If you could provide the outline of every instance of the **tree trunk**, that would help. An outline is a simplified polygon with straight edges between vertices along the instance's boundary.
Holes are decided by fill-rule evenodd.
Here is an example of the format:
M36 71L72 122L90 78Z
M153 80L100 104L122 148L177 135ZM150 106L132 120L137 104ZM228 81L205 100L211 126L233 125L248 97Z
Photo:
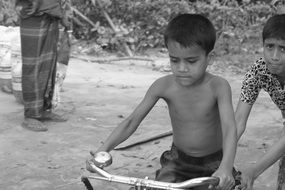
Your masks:
M282 157L281 158L279 164L279 171L277 185L277 190L285 190L285 155Z

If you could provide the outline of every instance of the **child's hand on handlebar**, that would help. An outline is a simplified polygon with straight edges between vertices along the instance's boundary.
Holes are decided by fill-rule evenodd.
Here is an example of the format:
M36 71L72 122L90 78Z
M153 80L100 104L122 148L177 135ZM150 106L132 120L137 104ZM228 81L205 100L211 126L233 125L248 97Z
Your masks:
M219 178L219 182L218 186L215 187L212 185L209 186L209 189L215 189L215 188L219 190L230 190L234 187L235 183L235 181L233 177L232 172L224 169L218 169L212 176L214 177L218 177Z

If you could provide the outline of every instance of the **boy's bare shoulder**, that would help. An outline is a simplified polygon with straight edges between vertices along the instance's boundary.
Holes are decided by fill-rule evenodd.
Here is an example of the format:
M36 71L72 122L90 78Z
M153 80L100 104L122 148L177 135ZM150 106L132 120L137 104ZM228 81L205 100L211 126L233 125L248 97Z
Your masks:
M152 89L157 92L164 92L170 87L173 82L173 75L169 74L171 75L167 75L159 78L154 81L151 86L150 89Z
M173 82L173 78L174 78L172 74L168 75L161 77L156 80L155 80L153 84L155 84L161 86L166 86L172 83Z
M229 82L224 78L223 77L211 74L209 74L210 78L210 86L214 88L212 89L220 90L218 89L225 88L230 88Z

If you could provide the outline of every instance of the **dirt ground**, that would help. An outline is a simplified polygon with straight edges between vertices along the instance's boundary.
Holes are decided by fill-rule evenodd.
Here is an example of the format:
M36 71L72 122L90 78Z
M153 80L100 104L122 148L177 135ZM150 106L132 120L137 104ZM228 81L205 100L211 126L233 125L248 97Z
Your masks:
M62 102L56 111L66 114L70 120L63 123L46 123L49 128L48 132L34 132L23 129L20 125L23 119L23 106L17 103L13 96L0 92L0 151L0 190L80 190L86 189L80 180L82 174L90 175L85 170L85 160L88 156L91 149L95 150L117 124L125 118L132 111L142 98L148 87L155 79L169 73L156 69L167 62L166 58L156 59L155 67L150 62L129 61L115 62L103 64L72 58L68 70L68 74L64 84L64 90L61 94ZM245 168L260 158L277 139L282 129L281 120L281 115L277 108L270 100L268 95L262 92L252 111L248 123L247 131L239 143L235 166L240 169ZM153 178L155 171L159 166L159 158L161 153L171 146L171 136L122 151L112 151L113 159L113 164L105 169L112 173L132 176ZM170 130L170 124L166 104L160 101L145 119L139 128L128 142L134 141ZM256 180L255 190L271 190L276 188L277 163ZM213 65L209 70L228 79L232 87L233 93L233 102L235 107L238 99L242 75L234 74L230 72L216 70ZM121 185L113 185L105 182L90 180L95 189L127 189Z

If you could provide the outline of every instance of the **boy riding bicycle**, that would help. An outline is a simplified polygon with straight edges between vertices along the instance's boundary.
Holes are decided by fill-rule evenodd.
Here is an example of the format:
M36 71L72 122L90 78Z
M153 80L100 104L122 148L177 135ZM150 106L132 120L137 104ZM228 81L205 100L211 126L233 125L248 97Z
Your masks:
M164 152L161 157L161 167L156 174L156 180L167 182L179 182L198 177L215 176L220 179L218 188L224 190L232 189L235 184L235 180L233 176L237 173L233 167L237 144L237 135L230 86L226 80L218 76L211 74L205 70L212 63L214 55L213 51L216 39L216 33L214 27L210 21L202 15L194 14L183 14L174 18L168 25L164 34L165 44L168 49L172 74L159 78L151 85L142 101L136 108L131 115L124 120L111 134L105 142L93 155L97 152L104 151L109 152L135 132L141 122L160 98L167 103L171 120L173 133L173 142L171 150ZM209 187L203 187L204 190Z

